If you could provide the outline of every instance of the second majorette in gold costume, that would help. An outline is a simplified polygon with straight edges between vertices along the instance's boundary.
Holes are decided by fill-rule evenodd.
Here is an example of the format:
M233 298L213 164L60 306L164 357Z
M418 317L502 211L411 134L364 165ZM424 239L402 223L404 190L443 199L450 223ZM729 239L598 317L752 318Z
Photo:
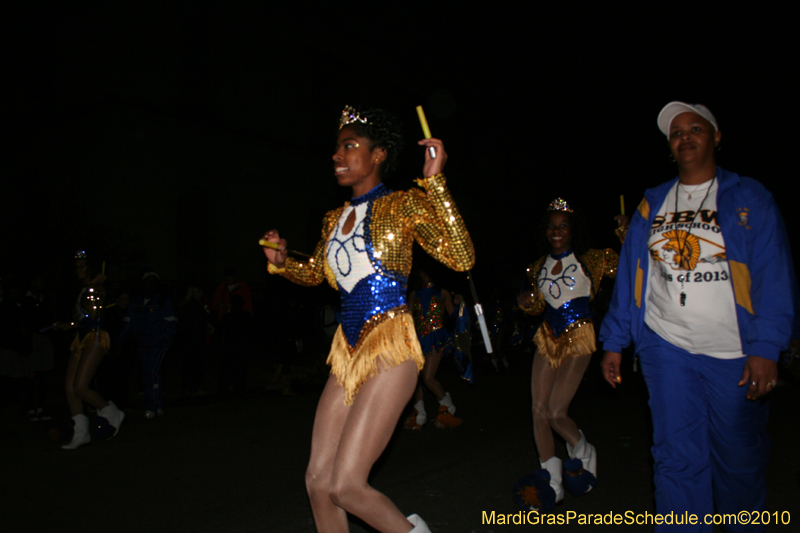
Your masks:
M326 214L323 221L322 236L311 258L306 260L287 258L284 269L269 263L269 271L302 285L317 285L325 279L342 294L342 323L335 335L328 359L332 372L345 392L344 402L349 406L365 381L385 368L392 368L411 358L422 369L424 360L406 302L407 280L412 264L412 248L415 241L431 256L454 270L465 271L474 265L474 248L464 223L446 186L443 173L415 181L422 189L390 191L382 183L365 194ZM352 211L356 211L354 229L345 235L341 229Z
M529 266L527 273L533 288L530 306L521 306L522 310L531 315L545 314L544 320L533 339L540 353L548 358L552 368L556 370L566 358L592 354L596 349L596 339L590 303L594 299L603 277L615 277L619 259L618 254L612 249L597 250L592 248L578 258L571 249L555 256L551 254L545 255ZM558 199L551 203L548 211L569 210L565 201ZM550 274L550 263L561 261L564 268L557 274ZM617 233L622 240L624 228L618 228Z

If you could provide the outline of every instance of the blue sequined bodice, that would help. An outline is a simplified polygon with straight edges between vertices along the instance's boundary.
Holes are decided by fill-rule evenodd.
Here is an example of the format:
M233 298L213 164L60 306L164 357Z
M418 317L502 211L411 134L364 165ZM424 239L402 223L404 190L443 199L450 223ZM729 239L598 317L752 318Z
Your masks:
M549 304L546 304L544 315L544 319L550 326L553 331L554 336L558 337L569 325L578 320L592 317L592 313L590 307L590 299L588 296L575 298L563 304L560 308L556 309Z
M538 286L544 298L546 304L544 314L545 320L551 327L555 336L559 336L568 326L578 320L592 318L590 306L591 279L586 274L583 267L571 249L556 256L552 255L548 256L537 275ZM553 268L559 261L561 265L561 271L557 274L552 274Z
M370 318L406 304L407 278L400 273L391 271L384 268L380 260L375 257L371 233L372 206L375 200L391 192L381 183L365 195L352 199L350 205L355 208L367 202L363 220L352 230L352 245L346 245L347 239L328 238L328 262L336 277L341 295L342 309L342 328L350 346L356 346L362 327ZM352 286L352 281L347 285L353 287L348 291L341 282L351 275L352 266L358 263L358 259L354 254L365 254L372 266L371 273L362 268L364 275ZM329 257L335 257L332 262Z

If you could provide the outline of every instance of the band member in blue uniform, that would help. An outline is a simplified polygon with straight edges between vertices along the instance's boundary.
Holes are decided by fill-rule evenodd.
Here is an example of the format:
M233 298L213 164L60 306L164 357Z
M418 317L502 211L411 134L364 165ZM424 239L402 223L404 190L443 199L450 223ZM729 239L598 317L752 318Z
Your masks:
M605 379L614 387L621 382L620 351L633 342L648 389L654 430L655 494L657 513L704 514L765 510L765 472L769 449L766 425L769 404L762 399L776 386L778 353L789 344L793 313L792 292L794 274L783 222L771 194L760 183L716 167L715 152L722 139L716 119L707 107L671 101L656 119L678 168L678 177L645 192L645 196L633 218L622 249L618 275L611 306L599 334L606 351L602 364ZM659 525L655 530L712 531L712 525ZM727 531L760 531L764 525L725 525Z

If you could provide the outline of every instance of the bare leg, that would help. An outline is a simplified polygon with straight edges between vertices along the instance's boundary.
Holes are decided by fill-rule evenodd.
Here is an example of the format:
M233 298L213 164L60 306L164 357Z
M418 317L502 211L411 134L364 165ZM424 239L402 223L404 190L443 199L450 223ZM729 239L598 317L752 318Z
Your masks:
M344 404L344 390L338 383L335 376L330 375L317 408L312 435L311 455L306 474L306 487L311 503L313 516L319 532L348 532L349 528L345 511L330 499L330 489L334 463L344 425L351 407Z
M550 396L547 416L550 426L573 447L580 441L581 436L576 424L568 415L569 406L580 384L591 359L591 354L582 356L570 358L564 361L555 372L555 382Z
M416 403L424 399L423 391L421 383L418 383L413 395L413 401Z
M425 385L436 397L440 401L446 396L443 388L439 381L435 378L441 359L441 355L434 347L433 351L428 353L425 358L425 363L422 372L422 378Z
M411 396L417 381L417 371L415 363L409 360L396 367L384 371L368 380L361 388L348 414L342 430L334 465L331 486L331 498L333 502L383 533L406 533L413 528L406 518L386 496L369 486L367 482L371 468L384 450L393 433L400 415Z
M442 386L435 378L441 360L441 356L435 348L425 356L425 363L419 379L420 382L414 392L413 401L416 403L424 399L422 384L423 382L440 401L444 396L444 391Z
M555 455L555 449L551 426L548 420L549 404L556 377L547 357L543 356L536 350L533 361L531 383L532 403L533 425L534 439L541 463L545 462Z
M413 412L409 417L405 425L406 429L420 429L427 421L427 413L425 409L422 382L422 378L421 375L418 379L416 387L412 398L413 404Z
M89 388L92 379L105 354L105 350L99 346L87 346L81 354L78 362L74 380L74 392L77 397L99 410L107 406L108 402L96 391Z

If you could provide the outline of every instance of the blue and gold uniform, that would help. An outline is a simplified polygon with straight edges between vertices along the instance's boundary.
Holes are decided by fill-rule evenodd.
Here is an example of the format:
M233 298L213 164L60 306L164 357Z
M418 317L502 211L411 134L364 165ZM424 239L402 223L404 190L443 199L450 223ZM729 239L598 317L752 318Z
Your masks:
M382 183L366 194L326 214L323 221L322 237L309 260L287 259L284 269L269 265L269 271L302 285L315 286L325 279L342 294L342 323L335 335L328 362L338 382L345 390L345 404L351 404L361 385L369 378L384 369L397 366L409 359L414 360L421 371L424 361L406 300L407 281L412 265L412 248L415 241L431 256L454 270L465 271L474 265L474 248L464 223L446 186L443 173L416 181L423 189L390 192ZM356 222L352 231L344 236L340 230L351 210L356 212Z
M110 351L110 338L108 332L103 329L103 322L106 291L102 284L93 283L85 286L80 293L76 305L76 320L79 326L79 330L70 346L70 352L78 358L86 347L92 345L102 347L105 352Z
M544 313L544 321L533 339L540 353L548 358L553 369L557 368L565 358L592 354L596 349L595 334L590 303L594 298L603 277L615 277L619 258L612 249L592 250L577 258L570 249L556 257L548 253L528 268L528 276L532 284L534 297L529 307L521 307L527 314L538 315ZM548 267L548 258L563 262L562 272L551 277Z

